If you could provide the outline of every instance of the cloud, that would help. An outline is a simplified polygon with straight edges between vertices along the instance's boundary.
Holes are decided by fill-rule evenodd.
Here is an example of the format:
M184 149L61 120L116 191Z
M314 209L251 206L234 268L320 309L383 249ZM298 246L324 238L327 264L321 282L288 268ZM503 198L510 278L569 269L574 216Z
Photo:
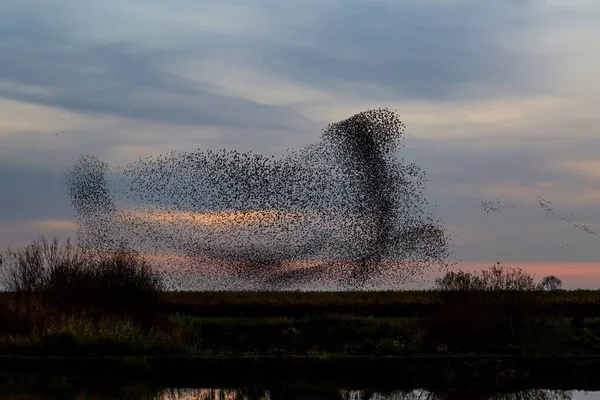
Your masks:
M76 112L101 114L179 124L213 124L241 129L248 127L272 129L289 129L290 125L310 124L310 119L280 107L253 103L237 98L217 94L162 71L155 66L156 59L162 55L139 52L125 45L111 45L71 50L49 54L34 53L29 49L35 43L24 40L3 50L12 54L21 52L20 61L32 66L23 69L13 58L4 58L0 65L3 70L4 79L24 85L31 85L40 79L53 90L51 96L23 90L4 90L0 95L16 100L57 107ZM50 47L60 48L60 44L50 43Z
M42 171L36 168L23 166L16 166L0 162L0 187L2 195L0 197L0 222L10 222L34 219L68 219L73 218L73 212L70 207L69 199L60 173Z
M43 136L54 138L48 135L60 131L70 130L75 131L83 129L102 129L106 123L101 119L79 114L55 107L34 104L34 103L12 100L0 99L0 116L2 120L0 127L0 137L22 136L24 134L35 134L38 139Z
M242 229L254 225L259 226L273 224L280 224L282 219L289 219L290 221L305 216L305 213L293 212L286 213L278 210L271 210L240 212L225 212L203 213L176 211L165 211L157 209L135 210L137 209L125 209L119 211L114 217L118 220L134 223L148 223L169 226L174 224L180 226L203 227L220 230Z
M51 230L56 231L67 232L71 233L77 231L77 224L70 220L42 220L33 222L27 224L35 229L44 230Z
M560 171L566 171L579 178L590 182L591 183L597 183L600 178L600 161L596 159L578 159L574 160L569 160L557 163L555 166L556 169Z
M354 1L349 4L336 2L331 5L321 7L316 23L303 19L312 2L301 7L297 14L289 14L280 21L280 26L287 28L285 38L294 37L282 43L269 45L260 55L261 61L269 70L309 84L338 89L347 85L364 84L386 88L396 96L415 99L435 99L480 98L501 90L503 95L537 92L542 95L545 91L545 77L552 72L549 55L515 49L510 45L516 37L527 37L537 26L537 8L529 3L485 3L469 1L405 3Z
M178 124L218 125L238 128L288 129L295 124L299 126L310 124L310 120L286 108L254 103L238 98L217 94L212 91L213 86L206 84L202 86L164 70L160 65L164 60L182 54L175 50L148 49L141 45L125 41L86 42L73 34L78 30L70 24L69 13L62 15L51 12L59 21L52 21L45 15L25 11L13 13L9 11L4 19L13 19L3 30L4 39L0 44L0 50L13 56L0 59L1 78L10 84L0 85L0 96L16 100L66 109L73 112L102 114ZM83 7L83 18L90 18L94 7ZM108 18L106 14L101 13L94 18ZM140 9L145 9L147 5L140 5Z
M71 232L76 230L76 225L73 221L67 220L20 220L14 222L4 223L0 224L0 233L5 234L21 230L28 230L33 229L51 231L64 231Z
M31 243L31 241L39 239L40 235L49 238L58 237L62 242L69 238L74 241L76 237L77 225L71 220L47 219L24 219L22 220L16 220L9 222L0 221L0 253L8 246L12 247L25 245Z
M268 154L281 154L287 147L298 148L318 138L320 130L359 111L385 106L399 111L407 125L406 146L399 155L424 167L429 179L428 197L451 229L460 237L462 259L474 261L493 259L532 262L543 260L590 262L597 260L597 243L583 233L542 213L536 197L545 197L583 223L600 225L597 158L600 148L597 138L600 53L592 51L600 36L597 28L600 6L592 0L532 2L482 2L471 0L404 2L376 0L278 2L274 0L213 2L144 0L92 2L65 0L53 3L25 0L6 5L0 15L0 51L11 56L0 58L0 219L5 229L1 240L26 241L39 229L61 231L54 222L73 218L60 173L82 152L109 162L114 170L138 157L175 151L226 147ZM479 202L496 198L524 206L485 216ZM47 221L45 226L27 221Z

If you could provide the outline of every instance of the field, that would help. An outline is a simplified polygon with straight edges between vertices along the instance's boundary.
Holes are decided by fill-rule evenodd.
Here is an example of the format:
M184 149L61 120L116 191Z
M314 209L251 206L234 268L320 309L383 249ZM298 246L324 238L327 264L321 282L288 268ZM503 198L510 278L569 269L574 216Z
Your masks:
M331 292L169 292L162 294L162 303L172 312L182 312L196 315L225 316L294 316L310 314L350 313L355 315L407 317L424 316L437 309L448 299L449 295L439 291L429 291ZM529 302L534 301L536 308L550 310L570 316L600 316L600 290L561 290L518 293L520 299L525 299ZM478 303L490 305L504 303L516 293L506 292L474 293Z
M52 242L42 240L15 252L7 252L1 271L10 292L0 293L0 355L23 356L189 356L217 359L249 358L336 359L401 356L498 355L539 356L600 355L600 291L559 291L560 279L548 276L538 284L524 271L496 266L481 273L449 272L436 283L437 291L355 292L166 292L162 278L145 259L135 252L123 251L97 256L86 256L68 245L61 247L56 239Z
M335 359L358 357L385 357L390 356L472 354L501 355L563 355L600 354L600 292L579 290L544 292L449 292L429 291L383 292L162 292L155 310L137 315L91 314L84 311L69 312L41 304L19 305L11 293L2 293L0 304L4 311L0 318L0 353L6 355L188 355L219 358L256 357Z
M14 293L1 293L0 301L0 393L72 393L97 390L107 396L117 396L105 391L134 386L152 398L167 387L258 387L299 392L306 390L335 391L339 388L355 389L376 388L381 391L406 390L425 387L431 390L496 390L513 391L536 387L563 389L575 388L597 390L597 380L590 378L600 373L600 320L598 291L512 292L422 292L169 292L160 294L158 305L152 312L123 314L105 313L99 315L85 310L67 311L34 301L20 303ZM391 370L403 380L390 379Z

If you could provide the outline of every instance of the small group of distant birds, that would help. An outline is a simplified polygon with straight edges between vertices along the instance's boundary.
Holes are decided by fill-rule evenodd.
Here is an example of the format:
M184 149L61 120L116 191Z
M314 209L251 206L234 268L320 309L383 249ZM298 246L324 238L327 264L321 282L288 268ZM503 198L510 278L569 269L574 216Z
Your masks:
M501 203L499 199L494 200L496 201L482 201L481 204L481 208L488 214L491 212L497 212L501 210L501 209L514 208L521 208L521 205L518 205L510 203Z
M538 199L538 203L544 210L547 215L551 215L556 217L572 226L592 235L598 235L598 232L589 225L577 223L572 219L572 213L566 214L557 212L553 206L553 202L539 197ZM497 212L502 209L511 208L520 208L523 206L510 203L504 203L497 199L494 201L485 201L481 202L481 209L488 214L491 212ZM568 244L560 247L563 248L568 247Z
M137 160L123 169L118 189L109 190L108 165L92 156L83 156L67 171L66 181L71 201L77 215L79 245L89 250L110 250L123 246L162 258L183 260L189 273L212 273L210 284L218 286L219 278L226 275L237 278L243 289L259 288L282 289L334 280L346 288L365 288L377 284L377 279L403 281L420 277L433 266L442 268L450 263L452 253L447 232L433 215L423 194L425 175L416 164L405 164L397 155L405 127L396 113L387 109L363 111L341 122L331 124L323 131L319 141L297 150L289 150L281 157L239 152L235 150L177 152ZM179 288L191 274L185 273L172 285Z
M553 204L551 201L540 198L538 200L539 204L545 211L547 215L553 215L566 222L570 225L579 229L587 233L594 235L598 235L598 232L589 226L590 225L581 224L574 222L572 218L572 213L567 214L559 213L553 208Z

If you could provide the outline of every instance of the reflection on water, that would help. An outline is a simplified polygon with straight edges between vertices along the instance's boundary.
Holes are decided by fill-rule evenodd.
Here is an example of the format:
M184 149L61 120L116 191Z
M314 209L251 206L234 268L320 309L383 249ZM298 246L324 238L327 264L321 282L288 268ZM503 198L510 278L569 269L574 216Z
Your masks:
M173 400L266 400L291 399L374 400L450 400L454 399L527 400L575 400L583 398L599 398L600 392L591 392L565 391L538 389L534 389L508 393L484 393L480 391L456 391L434 392L421 389L407 392L399 391L387 393L353 390L313 390L309 389L297 390L282 390L278 389L264 390L232 389L206 389L168 389L158 395L156 399Z
M508 393L485 393L481 391L465 390L441 391L428 391L423 389L408 391L394 391L385 393L376 391L335 389L333 386L328 388L307 386L265 390L259 389L223 389L205 388L183 389L168 389L156 391L145 387L133 386L124 391L100 394L93 391L80 391L65 393L44 391L33 393L26 392L12 393L4 393L0 388L0 400L51 399L59 398L64 399L109 399L174 400L274 400L282 399L341 400L448 400L456 399L479 400L489 399L500 400L584 400L600 399L600 392L567 391L536 389L526 390Z

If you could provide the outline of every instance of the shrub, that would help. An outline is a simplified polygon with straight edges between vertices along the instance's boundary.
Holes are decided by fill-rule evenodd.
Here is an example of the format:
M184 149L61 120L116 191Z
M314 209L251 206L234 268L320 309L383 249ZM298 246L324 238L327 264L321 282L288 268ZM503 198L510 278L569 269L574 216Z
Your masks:
M62 246L56 237L51 243L43 238L17 250L7 249L0 265L0 276L6 290L17 293L17 300L30 304L34 301L42 301L46 304L66 310L86 310L97 315L107 312L116 313L125 313L154 312L158 304L158 296L164 289L161 277L140 254L123 248L113 253L97 254L87 254L71 245L69 240Z
M102 255L92 262L85 273L87 277L83 280L86 284L81 288L88 292L87 298L94 304L98 304L107 311L117 312L121 311L130 312L154 312L158 306L160 293L165 290L161 277L139 253L123 249L111 254Z
M480 277L474 274L462 271L451 271L446 273L443 277L435 280L436 289L444 291L456 291L465 290L467 291L484 290L484 282Z
M18 299L32 300L32 296L40 295L47 286L49 279L56 274L60 275L62 271L74 269L81 269L83 262L80 251L70 244L69 239L62 247L56 237L50 243L42 236L39 241L33 241L30 245L13 250L8 248L0 261L0 279L6 291L17 293Z
M551 275L543 278L539 286L541 290L546 290L550 291L559 290L562 288L562 281L558 278L555 276Z
M482 270L480 273L459 271L455 272L451 271L446 273L443 277L435 280L435 286L437 290L446 291L532 291L539 290L545 281L540 284L536 284L533 276L519 268L508 268L497 263L487 270ZM550 280L548 284L556 284L556 281ZM558 278L553 277L559 282ZM551 277L546 277L545 280Z
M479 273L459 271L447 273L441 278L435 280L436 288L442 292L440 299L442 303L440 309L431 316L429 333L431 342L442 342L466 350L482 350L503 343L522 344L530 340L531 320L534 316L545 317L546 310L539 306L536 299L542 284L536 284L533 276L518 268L509 269L497 263L490 268ZM485 294L481 292L494 292Z

